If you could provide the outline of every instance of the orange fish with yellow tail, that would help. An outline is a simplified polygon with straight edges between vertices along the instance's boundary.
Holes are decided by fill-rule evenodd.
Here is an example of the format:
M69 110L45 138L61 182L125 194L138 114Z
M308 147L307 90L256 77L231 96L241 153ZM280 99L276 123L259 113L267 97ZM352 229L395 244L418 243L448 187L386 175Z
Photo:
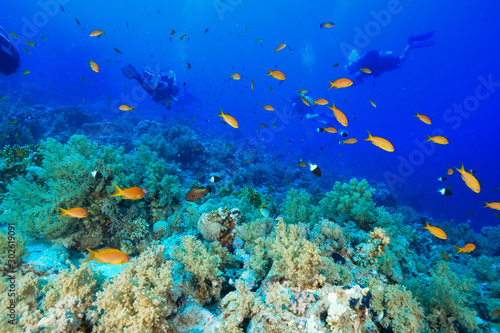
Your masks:
M61 210L61 215L60 215L57 217L67 216L65 215L77 218L83 218L88 216L89 214L84 208L78 207L72 208L67 210L59 207L57 208Z
M472 173L465 170L462 162L462 165L460 169L459 169L455 167L455 168L461 175L462 179L465 183L473 192L478 193L480 192L480 185L476 178L472 175Z
M454 248L457 250L457 254L460 253L469 253L473 251L476 247L474 244L470 243L461 248L455 245L454 244Z
M375 136L372 136L368 130L368 138L364 140L367 141L371 141L373 145L374 145L384 150L389 152L393 152L394 150L394 148L392 144L387 140L383 138Z
M100 263L105 263L113 265L125 264L125 263L129 262L129 258L126 254L119 250L115 249L103 249L95 251L88 248L86 248L89 252L89 257L85 260L79 263L84 263L96 259Z
M138 187L132 187L121 190L116 184L112 183L115 189L115 193L109 197L114 197L121 196L123 199L136 200L143 198L147 193L147 189L143 189Z
M443 230L439 228L434 226L430 226L426 219L426 226L421 228L429 230L430 233L437 237L441 239L447 239L447 236Z

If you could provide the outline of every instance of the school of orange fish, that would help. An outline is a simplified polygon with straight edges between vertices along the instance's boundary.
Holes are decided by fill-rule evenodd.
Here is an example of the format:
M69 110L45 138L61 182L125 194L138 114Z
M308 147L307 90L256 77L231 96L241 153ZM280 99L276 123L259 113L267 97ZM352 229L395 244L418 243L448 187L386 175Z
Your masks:
M83 263L95 259L99 262L115 265L126 263L130 260L127 255L118 249L103 249L96 251L88 249L90 255ZM299 98L306 106L310 107L314 105L325 106L332 110L333 115L340 125L347 127L348 121L346 115L336 107L333 101L330 106L327 99L321 98L314 100L307 96L307 90L302 89L298 91ZM138 187L131 187L123 190L113 183L116 192L111 197L119 196L124 199L137 200L143 198L147 193L147 189L142 189ZM463 165L459 168L454 167L460 174L466 186L476 193L480 193L480 184L473 174L474 170L466 171ZM368 130L368 137L364 140L370 142L375 146L387 152L394 152L394 147L391 142L384 138L372 135ZM194 201L213 191L212 186L208 185L204 187L194 187L186 194L186 200ZM65 216L77 218L85 218L89 214L84 208L76 207L68 209L58 208L62 211L60 217ZM328 90L350 87L353 83L349 78L339 78L331 82ZM446 233L438 227L431 226L426 222L426 226L421 228L427 229L434 236L441 239L447 239ZM234 117L226 113L220 107L220 117L233 128L238 129L239 125ZM282 71L268 69L268 74L264 74L282 82L286 77ZM450 144L444 136L428 136L428 141L441 145ZM461 248L454 245L458 253L469 253L475 249L475 244L468 244ZM317 177L321 177L321 169L317 165L309 163L310 171ZM417 112L415 116L424 123L430 125L432 123L429 117ZM500 210L500 202L486 202L485 208ZM337 129L333 127L317 128L317 132L338 133ZM100 38L106 33L102 30L93 30L88 36ZM92 71L99 73L99 65L90 58L89 65ZM354 144L359 141L355 138L350 138L343 141L338 141L340 145L349 144ZM269 216L269 209L264 204L259 210L265 218ZM134 111L134 107L124 104L119 106L120 111ZM239 81L243 77L238 73L234 72L228 77L232 80ZM320 23L320 28L331 28L336 25L332 22ZM281 43L275 49L274 54L286 48L287 43ZM452 195L448 187L438 191L443 195ZM271 112L275 111L274 106L264 104L263 109ZM365 74L371 74L371 70L367 68L359 68ZM304 167L308 165L300 159L297 166ZM254 81L249 78L251 90L255 88ZM443 253L443 259L450 260L450 255ZM455 172L451 168L447 170L447 175L451 175ZM26 41L29 46L34 47L36 42ZM212 182L221 181L218 177L212 177ZM182 41L188 36L183 34L178 41ZM24 70L21 75L28 75L30 70ZM376 108L376 103L370 100L371 105ZM174 35L176 30L171 30L170 35ZM263 39L259 39L254 42L262 43ZM16 34L10 33L14 38L18 38ZM446 177L442 177L438 180L446 180ZM45 40L47 36L43 36L41 40ZM118 53L122 54L118 49L114 49ZM80 25L79 21L75 18L76 23ZM26 52L31 53L26 49L22 49ZM264 124L259 125L265 128ZM244 30L248 29L248 24ZM335 63L334 67L339 66Z

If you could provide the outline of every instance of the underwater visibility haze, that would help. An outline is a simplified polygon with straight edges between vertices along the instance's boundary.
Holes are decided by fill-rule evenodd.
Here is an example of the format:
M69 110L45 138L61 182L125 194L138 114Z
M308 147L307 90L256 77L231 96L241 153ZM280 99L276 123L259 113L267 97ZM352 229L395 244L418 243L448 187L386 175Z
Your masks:
M233 0L109 1L44 0L0 3L0 332L496 332L500 331L500 150L498 142L500 91L498 26L499 3L401 0L351 1L259 1Z

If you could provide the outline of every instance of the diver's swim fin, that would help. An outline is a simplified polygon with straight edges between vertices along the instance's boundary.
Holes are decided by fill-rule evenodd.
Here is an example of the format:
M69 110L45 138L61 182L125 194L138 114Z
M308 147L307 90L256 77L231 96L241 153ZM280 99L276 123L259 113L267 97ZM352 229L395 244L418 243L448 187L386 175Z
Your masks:
M122 68L121 69L122 73L129 79L140 77L140 76L136 69L130 64L128 64L128 65Z
M430 46L435 44L435 42L431 40L427 40L429 41L425 41L418 43L411 43L410 46L412 49L416 48L420 48Z
M425 41L429 39L433 36L434 30L427 33L420 35L414 36L410 36L408 39L408 43L410 44L414 42Z

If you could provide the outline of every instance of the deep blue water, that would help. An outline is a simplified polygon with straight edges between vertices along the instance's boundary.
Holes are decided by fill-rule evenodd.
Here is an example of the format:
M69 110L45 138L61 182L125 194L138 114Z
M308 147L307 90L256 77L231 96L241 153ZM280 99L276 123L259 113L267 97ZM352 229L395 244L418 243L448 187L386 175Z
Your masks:
M323 172L322 187L331 187L334 179L354 177L391 183L401 201L438 219L463 222L470 218L475 229L499 223L492 209L483 209L484 201L500 201L500 193L492 191L500 187L500 152L498 135L500 91L498 64L499 47L497 18L500 11L500 3L472 1L466 4L453 1L369 1L235 1L98 1L1 2L0 7L0 25L19 36L16 41L22 57L20 71L8 77L0 76L1 97L35 84L40 94L32 97L40 103L78 105L112 120L121 117L189 121L199 134L208 139L220 137L239 145L242 150L255 151L252 142L259 142L259 154L270 154L282 163L293 164L300 158L318 164ZM371 50L402 52L409 36L433 31L434 46L411 50L401 69L385 73L375 80L343 89L328 90L328 81L350 76L343 67L348 63L343 47L356 47L362 55ZM150 100L133 80L126 80L119 69L130 62L138 69L173 70L182 88L182 102L170 111ZM307 89L311 98L326 98L346 114L349 120L348 133L360 141L355 145L339 146L333 139L341 139L337 134L317 133L318 122L304 119L305 113L332 113L324 106L292 106L299 89ZM436 181L449 169L464 162L466 169L474 169L482 187L478 195L467 188L456 172L444 183ZM395 152L388 153L364 141L367 130L394 143ZM418 144L434 133L446 136L451 144L444 146ZM217 118L220 107L240 122L238 131L231 128ZM268 68L281 70L288 77L282 84L266 75ZM117 106L124 103L137 106L135 114L119 112ZM416 111L429 116L434 123L427 125L413 117ZM443 197L436 192L438 188L452 185L453 196ZM91 72L88 63L90 58L100 65L100 73ZM95 28L107 32L99 39L88 37ZM319 23L333 21L336 27L320 30ZM274 113L262 109L262 104L271 104L278 110ZM234 71L243 77L238 82L228 79ZM282 42L290 46L275 54L274 49ZM465 104L462 115L453 111L456 106ZM330 126L341 128L334 118L330 118ZM25 40L37 42L35 48L24 44ZM20 76L22 70L31 70L30 75ZM251 91L249 78L255 82L255 90ZM377 108L370 106L369 99L377 102ZM260 128L259 123L267 124L267 129ZM33 53L22 52L25 47Z

